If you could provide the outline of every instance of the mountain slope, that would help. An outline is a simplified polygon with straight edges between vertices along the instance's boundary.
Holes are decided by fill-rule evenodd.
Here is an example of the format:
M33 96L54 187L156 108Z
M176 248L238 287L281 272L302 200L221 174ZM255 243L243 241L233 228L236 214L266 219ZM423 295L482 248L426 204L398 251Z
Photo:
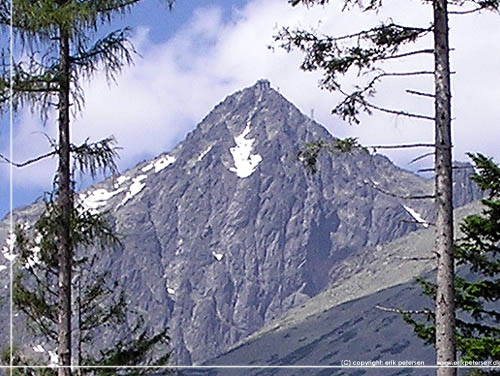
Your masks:
M90 210L105 210L124 244L103 254L99 268L109 271L126 291L130 305L144 315L153 330L169 326L175 364L200 363L217 355L294 307L307 301L335 282L349 277L353 270L339 267L360 252L391 241L420 228L433 219L433 208L430 202L403 200L383 194L381 190L404 194L431 194L432 182L396 167L387 158L362 151L337 155L321 154L318 162L319 173L312 175L297 161L297 153L309 141L333 138L323 127L308 118L270 86L269 82L262 80L253 86L230 95L202 120L200 124L173 150L94 186L78 196ZM466 179L456 187L462 205L478 197L477 191ZM32 221L41 210L39 205L16 212L17 221ZM0 235L7 236L7 225L5 221L0 229ZM113 332L106 332L102 340L113 341ZM7 283L6 271L0 273L3 285Z
M367 252L357 253L363 260L356 261L356 256L344 263L344 267L349 266L353 268L351 275L325 290L300 306L290 310L285 316L269 324L217 358L207 361L206 365L232 365L236 364L261 365L327 365L340 366L342 360L377 361L421 361L428 365L435 364L434 348L423 344L412 331L411 327L404 322L399 314L380 310L377 306L402 309L417 310L432 306L433 302L422 295L421 288L413 281L416 276L429 274L435 268L435 261L423 259L431 255L433 240L433 229L423 229ZM370 374L385 375L408 374L429 375L429 370L404 369L352 370L307 370L310 375L334 374ZM256 374L289 375L302 374L291 370L270 369L265 372L261 370L230 371L215 369L208 374L252 375ZM480 210L479 203L473 203L455 211L456 223L465 217ZM461 236L457 228L457 236Z

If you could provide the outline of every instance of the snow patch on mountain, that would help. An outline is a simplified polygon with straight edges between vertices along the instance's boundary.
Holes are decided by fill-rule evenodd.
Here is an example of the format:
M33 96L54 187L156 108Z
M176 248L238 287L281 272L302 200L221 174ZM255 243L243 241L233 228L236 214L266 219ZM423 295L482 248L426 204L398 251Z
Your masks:
M246 139L246 137L250 131L250 127L248 123L243 132L238 136L234 138L236 146L229 149L233 157L235 167L231 167L229 170L236 173L238 177L245 178L251 175L262 160L262 157L258 154L252 154L254 139Z
M215 258L217 261L221 261L222 260L224 255L222 253L212 252L212 254Z
M33 350L36 352L41 353L45 352L44 348L40 345L37 345L33 347Z
M41 252L40 245L43 238L41 234L37 233L35 237L35 245L31 250L31 255L27 257L27 261L25 264L25 268L28 269L29 267L33 267L38 264L39 264L41 260L39 256L40 250Z
M198 162L202 160L208 153L212 148L212 146L210 146L207 148L199 155L197 160Z
M57 349L53 350L55 351L48 351L49 357L49 367L53 367L58 366L58 358Z
M423 219L423 217L417 212L413 209L404 205L403 206L404 208L417 222L422 224L425 228L429 227L429 223Z
M124 188L120 188L111 192L105 189L101 188L87 193L83 193L79 195L80 203L84 208L85 210L89 210L92 212L97 212L99 207L105 206L110 198L124 191Z
M117 188L122 184L127 181L131 179L129 176L121 175L123 176L119 176L116 180L116 182L114 186L116 188Z
M141 171L146 172L151 171L149 170L153 169L154 165L154 162L152 162L150 163L141 169Z
M5 258L9 261L12 261L18 256L13 253L13 248L16 241L16 236L15 234L11 232L7 238L6 240L7 246L2 247L2 253Z
M142 189L147 185L141 181L145 180L147 177L147 175L140 175L134 178L133 179L131 186L130 184L129 190L126 194L124 199L122 201L118 206L117 208L126 204L129 200L140 192L142 191Z
M141 169L143 172L147 172L154 168L156 173L157 173L164 169L175 162L176 160L177 159L173 156L167 155L165 156L160 158L160 159L153 161Z

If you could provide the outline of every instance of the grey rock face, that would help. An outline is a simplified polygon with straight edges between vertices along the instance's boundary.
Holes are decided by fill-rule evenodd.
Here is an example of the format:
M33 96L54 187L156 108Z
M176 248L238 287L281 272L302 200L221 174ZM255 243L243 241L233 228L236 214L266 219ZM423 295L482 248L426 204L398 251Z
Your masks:
M297 159L298 151L310 141L333 138L323 127L305 116L265 81L260 81L255 85L227 97L172 151L135 167L117 178L107 180L89 189L83 199L98 206L99 210L108 210L117 232L123 236L123 246L103 255L100 267L111 271L111 275L127 292L130 305L145 316L151 328L169 327L175 364L198 364L215 356L291 308L317 294L341 276L336 270L337 265L360 249L388 242L426 225L425 221L433 221L432 202L403 200L382 193L388 191L404 196L432 194L432 182L396 167L385 157L361 151L347 154L320 154L317 174L310 174ZM463 204L475 198L465 177L458 186L457 202Z

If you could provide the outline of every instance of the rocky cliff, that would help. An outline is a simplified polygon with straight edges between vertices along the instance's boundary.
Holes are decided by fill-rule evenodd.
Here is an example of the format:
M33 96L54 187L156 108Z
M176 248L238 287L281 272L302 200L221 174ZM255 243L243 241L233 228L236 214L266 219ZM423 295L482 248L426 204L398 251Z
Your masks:
M337 266L363 248L375 247L427 226L433 219L432 202L407 200L387 195L384 191L406 196L432 194L432 182L397 167L383 156L362 151L334 154L322 153L318 161L318 173L312 174L297 160L298 153L309 141L334 139L323 127L304 115L262 79L253 86L232 94L214 108L186 138L171 151L94 186L78 196L89 209L107 211L116 230L123 238L123 245L103 254L99 267L108 271L127 293L129 304L143 314L152 328L169 327L175 364L198 364L217 355L293 307L306 301L349 273L348 267L337 271ZM464 176L456 186L457 204L465 204L478 196L477 190ZM34 220L38 209L32 206L16 212L18 220ZM0 275L3 285L7 283L7 272L3 270ZM0 235L7 236L7 226L3 222ZM7 266L7 261L0 256L0 263Z

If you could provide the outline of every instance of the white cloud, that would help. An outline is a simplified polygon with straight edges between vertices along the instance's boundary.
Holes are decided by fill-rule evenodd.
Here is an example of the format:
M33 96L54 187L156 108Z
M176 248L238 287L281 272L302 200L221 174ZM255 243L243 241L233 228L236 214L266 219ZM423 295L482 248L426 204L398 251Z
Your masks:
M215 105L231 92L253 84L260 78L268 78L272 85L307 114L314 108L315 118L339 137L356 136L365 144L377 144L433 141L433 125L427 122L382 114L363 116L364 123L352 128L329 114L339 97L317 89L319 73L305 73L299 70L301 55L295 52L289 54L278 48L273 51L268 48L279 27L298 25L315 28L334 34L348 33L392 17L396 22L427 26L431 18L430 8L412 0L393 2L378 14L354 11L342 13L335 6L306 8L290 6L283 0L252 0L242 9L233 9L230 19L222 17L221 9L209 6L197 9L189 21L164 43L152 44L146 27L138 29L135 36L136 47L143 57L117 77L117 84L108 84L103 76L98 76L90 83L85 83L86 103L84 113L74 122L73 131L76 143L90 136L94 140L114 134L122 147L120 168L130 167L145 156L153 156L170 149ZM499 44L496 16L475 15L452 18L452 66L458 73L453 77L455 157L462 160L466 151L479 151L495 156L499 162L497 102L500 98L500 88L491 82L498 82L499 75L495 62L499 60L498 51L493 47ZM390 79L381 86L373 102L397 109L408 108L413 111L433 114L432 100L408 96L403 89L432 90L432 78L413 80ZM24 114L16 136L16 154L21 159L47 149L44 139L30 133L40 129L36 120ZM20 181L47 187L55 163L47 163L27 170L18 176ZM407 66L393 69L423 69L432 69L432 57L407 59ZM391 152L391 156L399 164L406 164L419 151L405 152ZM49 127L44 130L53 135L53 129Z

